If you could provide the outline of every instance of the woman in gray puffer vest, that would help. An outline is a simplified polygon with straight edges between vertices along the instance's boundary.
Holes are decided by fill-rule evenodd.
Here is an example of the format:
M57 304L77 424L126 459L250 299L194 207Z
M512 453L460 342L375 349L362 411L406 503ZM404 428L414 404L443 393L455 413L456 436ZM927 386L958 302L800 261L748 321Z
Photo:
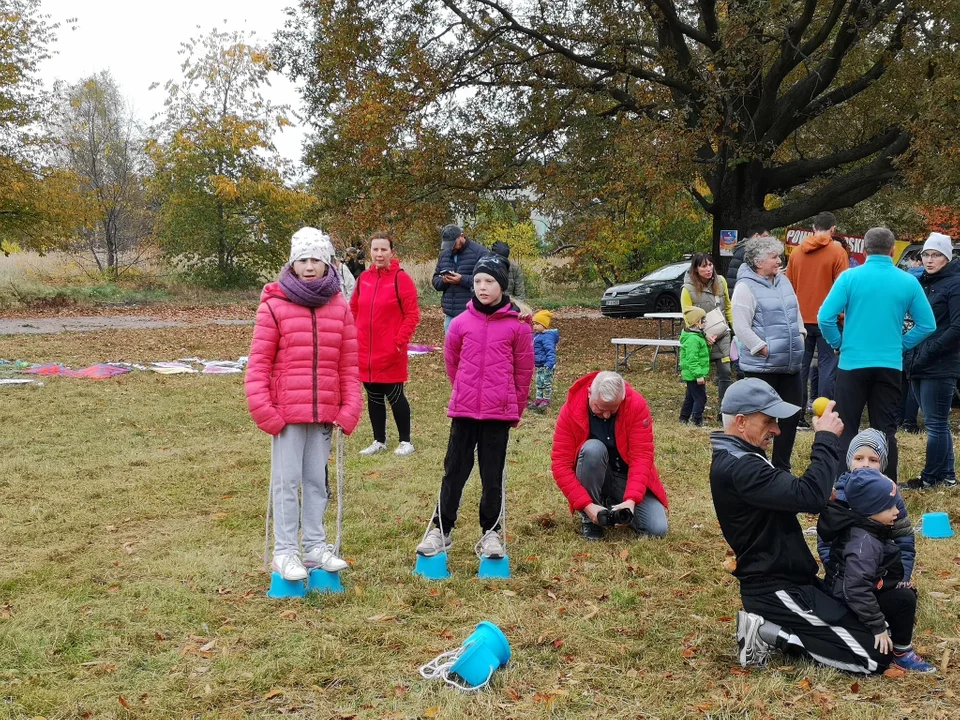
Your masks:
M775 237L765 237L750 241L745 245L744 262L738 271L738 279L732 299L733 328L738 342L740 367L747 377L754 377L764 380L787 402L800 406L802 401L801 369L805 331L796 294L785 274L780 273L783 245ZM790 461L801 410L796 415L779 421L780 435L773 441L773 465L790 472Z
M723 315L728 325L727 331L716 337L712 343L709 336L707 340L711 345L710 361L716 365L719 400L721 404L727 389L732 382L730 358L730 350L732 335L732 323L731 304L726 279L716 272L711 255L704 253L694 253L691 259L691 266L685 276L681 293L681 309L684 313L692 307L698 307L709 313L714 310L719 310Z

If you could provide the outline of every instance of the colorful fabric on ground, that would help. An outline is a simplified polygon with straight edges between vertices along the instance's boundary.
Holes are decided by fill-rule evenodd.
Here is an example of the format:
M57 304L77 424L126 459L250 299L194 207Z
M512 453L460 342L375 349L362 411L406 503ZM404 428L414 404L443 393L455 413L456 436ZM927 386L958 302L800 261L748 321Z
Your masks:
M104 379L131 372L128 368L106 363L97 364L78 370L73 369L58 363L51 363L23 369L21 373L44 376L59 376L94 379Z

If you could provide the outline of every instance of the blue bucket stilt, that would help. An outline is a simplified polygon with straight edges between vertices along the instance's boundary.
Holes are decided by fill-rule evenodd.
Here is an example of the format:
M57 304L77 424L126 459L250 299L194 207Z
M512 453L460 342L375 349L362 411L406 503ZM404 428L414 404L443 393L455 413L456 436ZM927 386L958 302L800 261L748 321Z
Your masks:
M429 580L442 580L450 578L450 574L447 565L447 552L441 552L433 556L428 557L417 553L416 558L415 567L413 573Z
M300 598L305 597L306 591L305 583L302 581L294 581L286 580L277 572L272 572L270 587L267 593L267 597L277 599Z
M475 642L481 642L485 644L493 650L502 664L506 664L509 660L511 656L511 651L509 643L505 635L499 627L493 623L488 621L481 621L477 626L473 633L464 640L463 646Z
M485 579L509 579L511 575L508 555L498 559L483 557L480 558L478 573L478 578Z
M931 513L926 513L922 515L921 531L923 536L932 539L940 539L953 537L954 533L951 527L949 517L946 512L935 512Z
M310 569L307 587L307 592L332 593L343 593L344 589L341 581L339 572L331 572L318 568Z

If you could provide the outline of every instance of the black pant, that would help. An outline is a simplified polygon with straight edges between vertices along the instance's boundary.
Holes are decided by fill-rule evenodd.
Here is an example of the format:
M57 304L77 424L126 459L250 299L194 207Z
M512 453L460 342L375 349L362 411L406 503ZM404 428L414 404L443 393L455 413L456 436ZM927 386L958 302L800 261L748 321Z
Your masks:
M911 644L912 636L915 620L917 601L917 596L915 591L909 588L892 588L879 590L875 594L881 611L886 619L892 641L897 648L908 648Z
M498 528L503 496L503 479L510 425L509 421L487 420L478 420L470 418L452 418L438 509L444 534L455 527L463 489L474 466L474 450L476 449L482 488L479 512L480 524L483 532ZM439 526L436 512L432 522Z
M368 401L368 410L375 441L386 443L386 402L389 401L397 427L400 442L409 442L411 434L411 413L409 404L404 392L404 383L389 384L363 382Z
M836 409L844 425L844 430L841 436L839 452L841 459L845 457L851 441L859 432L862 413L866 406L869 414L869 426L885 433L888 444L888 463L885 474L896 482L898 471L898 450L896 437L897 421L901 397L901 370L877 367L851 370L838 370L835 393ZM846 472L845 462L837 472Z
M794 416L779 420L780 435L775 438L773 444L772 462L774 467L791 472L791 456L795 441L798 423L803 412L802 406ZM801 406L803 391L800 373L753 373L748 372L745 376L760 379L768 383L785 402Z
M786 649L797 651L824 665L851 672L867 673L882 672L889 664L892 656L880 654L874 647L874 635L859 620L849 608L814 585L792 586L773 593L758 595L741 595L745 611L760 615L766 620L780 626L791 637Z
M703 418L703 411L707 401L706 384L698 384L696 380L691 381L686 381L686 394L680 412L680 421L685 422L692 419L697 425L702 424Z

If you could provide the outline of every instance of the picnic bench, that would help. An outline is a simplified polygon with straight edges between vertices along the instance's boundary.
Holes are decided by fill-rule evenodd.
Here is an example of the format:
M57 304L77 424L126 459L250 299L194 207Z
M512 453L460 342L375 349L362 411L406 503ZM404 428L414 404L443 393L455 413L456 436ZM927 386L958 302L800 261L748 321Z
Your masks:
M669 353L674 355L676 370L679 371L679 353L680 343L676 336L676 322L683 322L683 313L648 313L643 315L644 319L656 319L658 324L658 338L612 338L611 343L615 348L615 371L628 370L628 360L643 347L655 347L652 368L656 370L658 358L661 353ZM664 321L670 321L669 335L664 336Z

